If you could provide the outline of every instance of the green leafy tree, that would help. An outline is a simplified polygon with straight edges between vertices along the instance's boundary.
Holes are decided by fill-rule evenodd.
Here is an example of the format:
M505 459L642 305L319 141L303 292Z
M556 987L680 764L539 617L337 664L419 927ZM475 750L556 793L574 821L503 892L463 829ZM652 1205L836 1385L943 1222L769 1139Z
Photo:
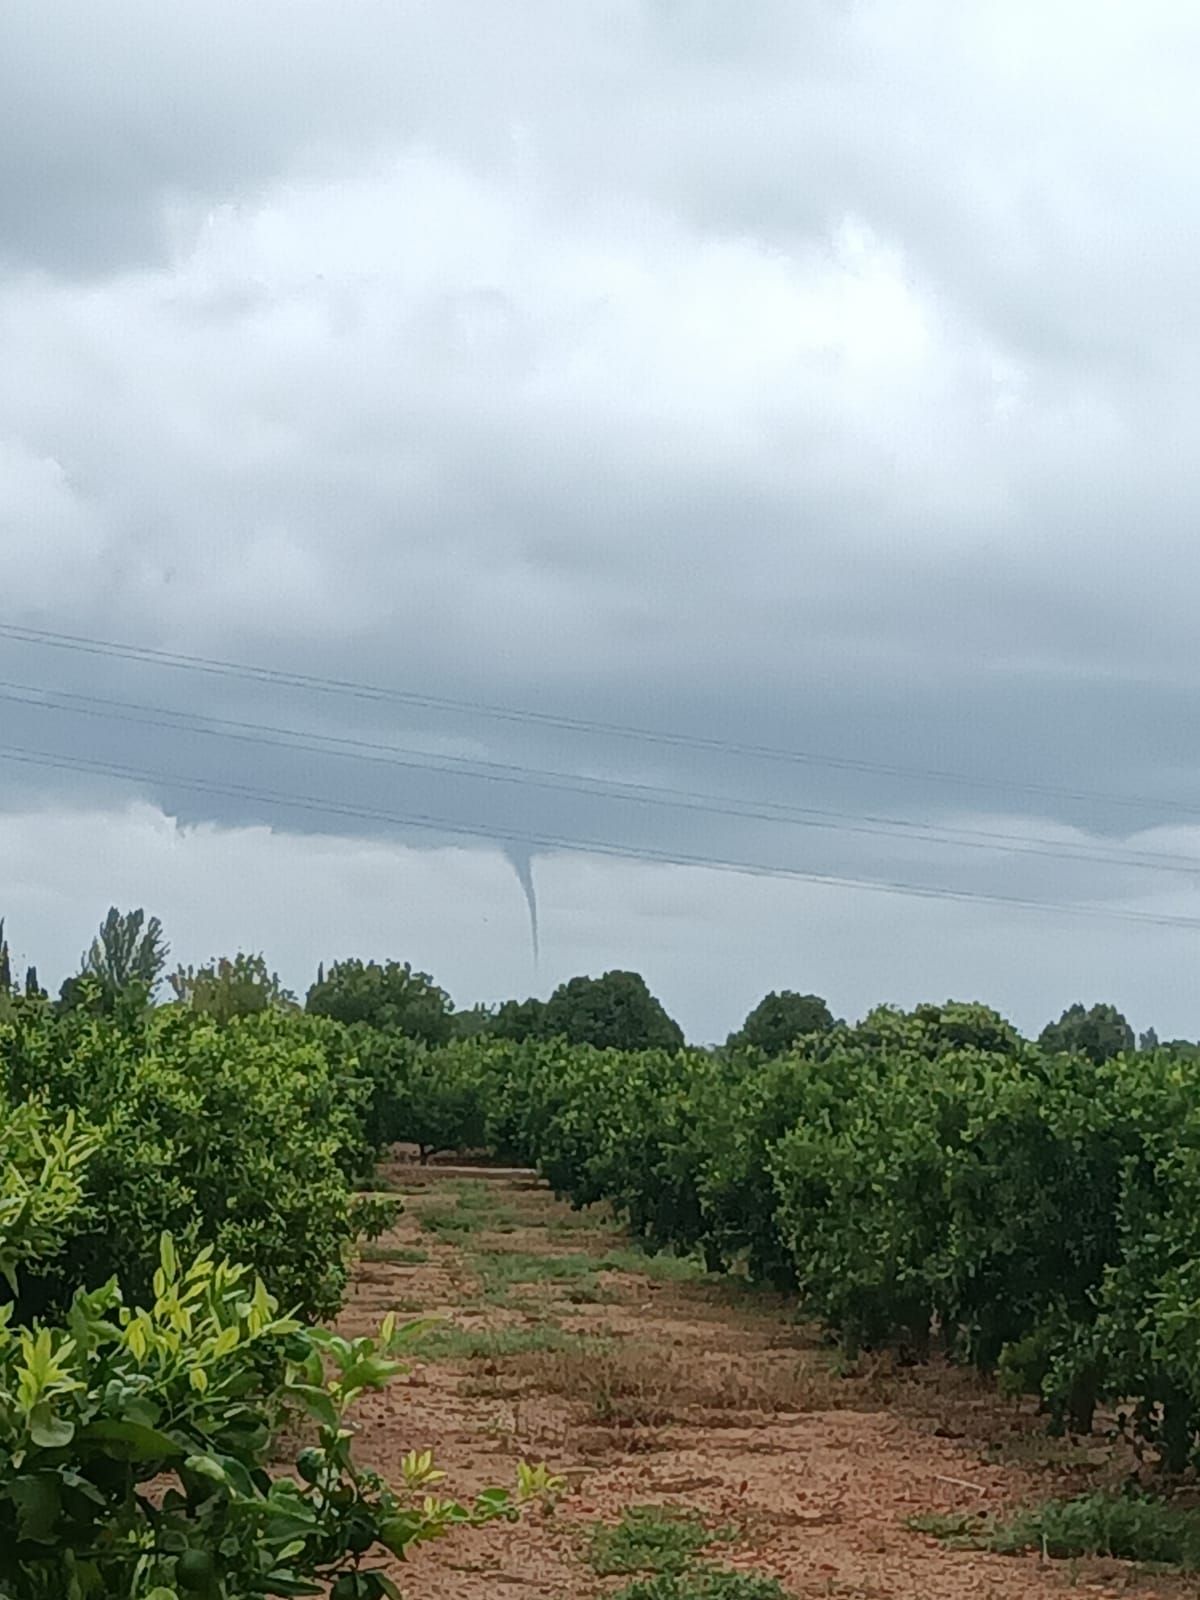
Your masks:
M472 1038L492 1032L497 1014L497 1009L485 1004L480 1003L468 1009L454 1012L452 1019L452 1027L453 1037L457 1039Z
M256 1014L272 1008L287 1010L299 1009L296 997L284 987L278 975L270 970L263 955L239 953L233 958L216 958L200 968L181 967L168 976L168 983L178 1003L218 1021Z
M13 987L12 970L9 949L5 933L5 920L0 917L0 996L6 996L12 993Z
M123 1001L151 1001L164 973L169 950L159 918L147 917L141 908L123 913L111 906L87 952L82 956L80 973L65 980L59 995L62 1010L82 1008L112 1014Z
M487 1030L493 1037L518 1043L533 1039L547 1038L546 1017L546 1001L532 997L523 1001L512 1000L504 1002L498 1009Z
M814 994L802 994L787 990L768 994L749 1012L741 1029L729 1036L728 1048L748 1047L755 1048L772 1057L784 1054L796 1040L810 1034L827 1032L834 1026L834 1019L824 999Z
M564 1037L569 1043L629 1051L682 1048L683 1032L648 988L643 978L637 973L613 970L598 978L579 976L557 987L546 1005L542 1024L547 1037Z
M379 963L350 959L334 963L326 975L323 968L307 994L306 1011L347 1024L363 1023L378 1029L395 1031L434 1046L449 1041L453 1028L453 1006L449 995L434 983L430 975L414 971L409 963Z
M1053 1053L1078 1053L1098 1065L1120 1054L1133 1051L1135 1043L1133 1030L1123 1015L1113 1006L1099 1003L1088 1009L1077 1003L1066 1010L1058 1021L1047 1025L1038 1039L1042 1048Z

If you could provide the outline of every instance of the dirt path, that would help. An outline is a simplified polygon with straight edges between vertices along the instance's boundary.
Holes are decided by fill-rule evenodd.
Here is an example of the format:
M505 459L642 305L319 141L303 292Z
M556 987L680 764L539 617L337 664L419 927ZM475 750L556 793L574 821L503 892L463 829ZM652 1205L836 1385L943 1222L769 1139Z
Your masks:
M513 1482L519 1460L544 1461L571 1485L554 1514L481 1530L420 1551L395 1575L408 1594L428 1600L475 1600L518 1593L529 1600L578 1600L619 1589L630 1579L599 1578L587 1560L595 1526L616 1523L628 1507L655 1504L692 1507L727 1535L710 1554L723 1565L775 1576L792 1595L856 1597L860 1600L1032 1600L1074 1592L1171 1596L1195 1590L1112 1562L1065 1563L957 1549L905 1526L912 1516L1001 1510L1094 1484L1105 1472L1104 1451L1054 1445L1025 1410L1007 1406L957 1372L901 1374L880 1367L845 1376L780 1304L706 1278L687 1263L641 1256L605 1221L572 1213L525 1174L447 1174L397 1164L388 1176L407 1204L397 1229L365 1251L342 1322L343 1331L366 1332L388 1311L446 1318L425 1340L410 1377L360 1407L361 1455L385 1474L410 1448L433 1446L453 1493Z

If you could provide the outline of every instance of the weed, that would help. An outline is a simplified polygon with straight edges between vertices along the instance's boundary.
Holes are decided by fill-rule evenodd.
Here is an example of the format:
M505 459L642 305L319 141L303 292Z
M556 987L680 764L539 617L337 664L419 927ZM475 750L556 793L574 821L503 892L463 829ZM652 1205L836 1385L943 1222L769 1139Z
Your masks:
M595 1269L600 1271L609 1270L644 1276L659 1282L692 1282L703 1281L709 1276L702 1262L696 1257L675 1255L665 1252L652 1254L633 1246L609 1250L602 1258L593 1262Z
M415 1247L367 1244L359 1251L363 1261L415 1266L426 1263L429 1259L428 1251Z
M449 1324L433 1327L421 1335L413 1347L412 1353L419 1358L435 1360L499 1360L527 1355L552 1353L577 1349L584 1343L580 1336L569 1334L556 1324L548 1322L531 1326L471 1329Z
M787 1593L777 1580L764 1574L716 1567L701 1566L692 1570L660 1574L625 1586L610 1596L610 1600L789 1600Z
M541 1283L563 1283L590 1288L595 1287L595 1261L585 1254L551 1255L513 1251L474 1254L470 1259L471 1269L479 1279L485 1296L503 1295L514 1286Z
M1143 1496L1095 1494L1051 1502L1022 1511L1006 1523L981 1517L932 1515L910 1519L909 1526L961 1547L983 1548L1004 1554L1019 1554L1033 1549L1058 1559L1085 1556L1104 1556L1144 1563L1172 1565L1191 1572L1200 1570L1200 1511Z
M482 1230L482 1220L475 1216L440 1207L423 1211L418 1214L418 1223L423 1230L438 1236L459 1237Z
M691 1510L654 1505L635 1505L627 1508L620 1522L614 1526L597 1528L593 1534L588 1559L594 1571L601 1576L634 1573L664 1574L681 1572L692 1564L697 1553L711 1542L712 1537L699 1514Z

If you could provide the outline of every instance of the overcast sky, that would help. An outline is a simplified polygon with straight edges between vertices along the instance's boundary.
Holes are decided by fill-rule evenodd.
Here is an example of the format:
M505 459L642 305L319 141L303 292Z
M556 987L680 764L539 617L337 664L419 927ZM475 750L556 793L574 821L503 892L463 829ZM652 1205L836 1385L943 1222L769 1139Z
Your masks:
M541 991L575 972L638 967L695 1039L721 1038L768 987L816 989L847 1017L880 1000L986 998L1031 1030L1074 1000L1111 999L1164 1034L1200 1035L1199 583L1200 12L1181 2L803 0L255 0L7 0L0 12L0 905L15 953L57 984L111 901L158 911L181 960L260 947L296 988L337 955L394 956L433 971L461 1004ZM55 646L13 626L309 675L325 686ZM536 966L522 881L533 875L542 927ZM848 879L936 892L934 899L856 887ZM392 692L332 692L328 679Z

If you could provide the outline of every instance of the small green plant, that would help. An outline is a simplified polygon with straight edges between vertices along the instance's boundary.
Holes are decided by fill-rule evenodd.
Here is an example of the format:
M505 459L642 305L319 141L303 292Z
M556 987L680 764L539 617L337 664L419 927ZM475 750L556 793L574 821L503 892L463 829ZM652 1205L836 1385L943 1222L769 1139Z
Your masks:
M1117 1495L1097 1493L1028 1508L1006 1522L972 1515L928 1515L910 1519L908 1526L962 1548L986 1549L1003 1554L1019 1554L1033 1550L1055 1559L1102 1556L1150 1564L1172 1565L1188 1572L1200 1571L1200 1510L1140 1495Z
M594 1530L588 1561L599 1576L633 1573L677 1573L690 1566L698 1552L707 1546L714 1537L698 1513L689 1509L655 1505L634 1505L626 1509L619 1524Z
M367 1244L361 1248L361 1259L368 1262L377 1262L397 1265L416 1266L429 1262L429 1252L418 1247Z
M777 1579L764 1574L717 1567L702 1566L688 1571L664 1573L626 1585L612 1595L609 1600L789 1600L788 1594Z
M408 1350L413 1356L429 1360L498 1360L509 1357L574 1350L598 1343L567 1332L552 1321L540 1324L494 1328L464 1328L448 1323L429 1324L415 1338Z
M701 1260L691 1255L679 1255L666 1252L653 1253L633 1247L608 1250L594 1265L598 1270L618 1271L644 1276L659 1282L693 1282L703 1280L710 1276Z
M145 1309L125 1303L115 1282L74 1298L65 1326L14 1327L9 1304L0 1313L0 1593L28 1600L177 1599L182 1591L221 1600L248 1600L252 1595L329 1595L332 1600L379 1600L399 1593L382 1568L370 1564L371 1550L397 1555L454 1527L513 1515L522 1499L547 1500L558 1486L544 1469L524 1468L515 1494L487 1488L465 1505L430 1492L443 1477L427 1452L408 1455L396 1490L353 1463L345 1414L363 1392L383 1386L400 1368L397 1356L421 1330L386 1320L379 1338L347 1338L282 1317L264 1286L243 1268L215 1262L208 1247L184 1267L167 1235L161 1237L153 1299ZM273 1432L285 1408L307 1418L317 1437L295 1460L294 1476L266 1472ZM155 1481L166 1486L160 1497L145 1493Z

